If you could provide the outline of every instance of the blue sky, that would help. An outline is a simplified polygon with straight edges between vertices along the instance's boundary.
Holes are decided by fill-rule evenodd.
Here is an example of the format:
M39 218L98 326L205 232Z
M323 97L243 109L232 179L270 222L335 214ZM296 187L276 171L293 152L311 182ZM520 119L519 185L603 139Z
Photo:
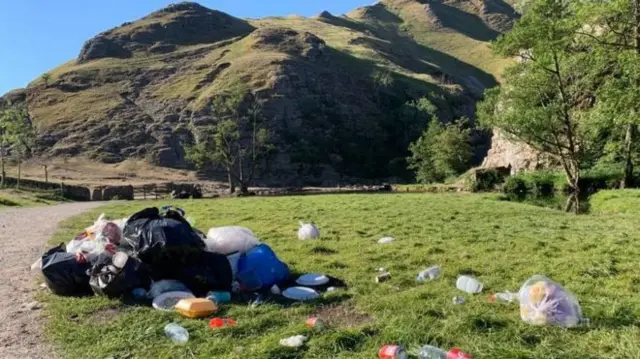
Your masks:
M0 95L14 88L23 87L43 73L59 65L76 57L84 41L103 31L119 25L124 22L135 20L157 9L179 1L161 0L0 0ZM296 14L310 17L326 9L336 15L342 14L361 6L373 4L374 0L202 0L198 3L211 8L217 9L241 18Z

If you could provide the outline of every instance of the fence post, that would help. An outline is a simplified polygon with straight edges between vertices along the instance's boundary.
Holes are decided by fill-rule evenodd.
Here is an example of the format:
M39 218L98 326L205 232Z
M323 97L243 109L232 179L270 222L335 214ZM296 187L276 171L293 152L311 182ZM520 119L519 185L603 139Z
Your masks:
M158 197L158 191L157 184L154 184L154 188L155 198L157 201Z
M48 167L47 165L43 165L45 174L45 183L48 183Z
M146 200L146 185L143 185L143 199Z

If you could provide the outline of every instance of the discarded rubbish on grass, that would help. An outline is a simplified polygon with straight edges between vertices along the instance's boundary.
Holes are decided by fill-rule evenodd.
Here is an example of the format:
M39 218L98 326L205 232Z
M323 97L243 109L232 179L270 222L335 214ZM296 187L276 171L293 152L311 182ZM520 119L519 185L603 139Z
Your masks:
M379 359L407 359L408 355L404 347L397 345L385 345L379 350L378 355Z
M296 348L303 346L307 339L307 337L303 335L298 335L290 337L283 339L282 338L279 342L280 345L285 347Z
M236 321L230 318L222 318L214 317L216 318L212 318L209 322L209 327L212 329L217 329L225 327L235 326L237 324Z
M380 244L388 244L393 243L396 239L393 237L384 237L378 240L379 245Z
M421 282L426 281L434 280L440 276L441 271L440 267L436 266L434 266L424 270L417 275L417 281Z
M482 292L483 288L483 284L474 278L469 276L464 275L457 278L456 286L458 289L470 294L476 294Z
M306 325L309 327L317 329L322 329L326 326L325 325L322 320L321 321L318 317L312 316L306 320Z
M520 312L522 320L527 323L535 325L558 325L567 328L576 326L583 321L580 305L573 294L566 290L559 284L541 275L536 275L527 280L522 286L518 294L520 305Z
M319 238L320 237L320 233L315 223L305 223L301 221L299 223L298 238L301 240L314 240Z
M452 300L454 305L461 305L465 303L465 299L464 298L459 296L454 296Z
M375 281L376 283L380 283L384 282L388 280L392 277L390 272L386 272L375 277Z
M181 299L175 306L176 311L182 315L188 318L194 319L207 317L216 312L218 308L215 303L208 299L198 298L190 298L188 299Z
M182 345L187 343L189 339L189 334L187 330L179 325L174 323L169 323L164 328L165 335L170 338L173 343L178 345Z
M508 291L504 292L495 293L489 297L489 302L493 303L499 301L506 303L512 303L517 300L517 294L512 293Z

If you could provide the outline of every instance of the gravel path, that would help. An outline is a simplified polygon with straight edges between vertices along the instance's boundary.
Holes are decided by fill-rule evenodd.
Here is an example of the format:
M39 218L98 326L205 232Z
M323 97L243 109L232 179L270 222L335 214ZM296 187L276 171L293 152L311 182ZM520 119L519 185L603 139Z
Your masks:
M0 357L4 359L48 359L54 357L49 347L43 340L41 325L42 321L40 304L34 301L32 295L38 288L28 267L42 254L49 239L60 221L99 206L97 202L75 203L44 207L9 209L0 209Z

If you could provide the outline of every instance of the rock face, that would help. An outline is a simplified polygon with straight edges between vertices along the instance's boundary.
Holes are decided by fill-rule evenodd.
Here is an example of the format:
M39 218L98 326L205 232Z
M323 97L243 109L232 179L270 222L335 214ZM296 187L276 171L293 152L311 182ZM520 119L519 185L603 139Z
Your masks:
M108 57L121 58L127 58L137 51L148 51L154 53L165 53L173 51L177 45L189 45L213 43L227 39L245 35L251 32L254 28L245 21L235 18L224 13L206 8L196 3L186 2L172 5L151 14L134 23L126 23L121 26L98 35L85 43L78 58L81 63L96 59Z
M550 158L527 145L520 142L513 142L498 130L493 130L492 146L482 164L482 167L487 168L504 167L511 168L511 175L523 171L536 170L548 167L551 163Z

